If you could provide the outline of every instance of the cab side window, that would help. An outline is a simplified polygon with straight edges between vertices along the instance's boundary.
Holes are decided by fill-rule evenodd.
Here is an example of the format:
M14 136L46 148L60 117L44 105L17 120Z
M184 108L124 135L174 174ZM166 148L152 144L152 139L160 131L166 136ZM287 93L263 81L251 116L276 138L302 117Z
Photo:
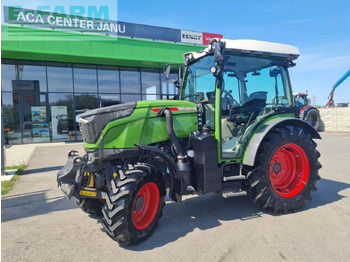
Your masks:
M286 73L283 68L279 66L274 66L276 67L265 68L261 70L257 70L253 72L248 73L245 79L246 88L247 90L248 100L258 95L257 93L263 94L263 91L266 95L266 106L271 105L276 106L290 104L290 100L287 96L282 78L282 74Z

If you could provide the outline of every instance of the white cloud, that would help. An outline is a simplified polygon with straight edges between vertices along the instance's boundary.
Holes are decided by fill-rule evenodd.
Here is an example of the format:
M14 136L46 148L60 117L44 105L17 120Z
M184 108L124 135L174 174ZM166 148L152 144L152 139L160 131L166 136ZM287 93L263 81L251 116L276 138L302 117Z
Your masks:
M302 55L297 61L298 66L295 69L296 72L319 71L329 70L334 69L341 68L345 68L345 69L350 67L350 55L347 55L331 57L326 56L326 54L322 53L309 53L311 54Z

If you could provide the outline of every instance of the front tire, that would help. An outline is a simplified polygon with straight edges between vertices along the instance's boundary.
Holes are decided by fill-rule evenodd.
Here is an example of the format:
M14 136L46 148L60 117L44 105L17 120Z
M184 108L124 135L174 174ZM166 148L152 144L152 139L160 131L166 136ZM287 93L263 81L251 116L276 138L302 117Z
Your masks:
M164 200L166 192L164 182L162 175L149 165L135 165L133 169L125 171L125 173L121 172L119 178L111 181L110 190L105 194L106 202L102 210L103 216L102 224L109 236L120 244L125 246L138 243L150 237L158 223L161 216L163 208L165 204Z
M96 199L88 198L83 198L81 197L76 199L76 202L81 209L86 213L95 216L102 216L102 210L103 204L100 200Z
M275 128L267 134L260 146L256 158L256 167L248 173L247 177L250 183L249 194L252 199L259 207L277 212L280 211L286 213L291 210L294 211L304 206L306 200L311 200L311 196L312 192L317 190L316 183L320 178L318 171L321 166L318 160L320 155L316 148L316 143L312 140L311 135L299 128L291 127L282 127L280 128Z

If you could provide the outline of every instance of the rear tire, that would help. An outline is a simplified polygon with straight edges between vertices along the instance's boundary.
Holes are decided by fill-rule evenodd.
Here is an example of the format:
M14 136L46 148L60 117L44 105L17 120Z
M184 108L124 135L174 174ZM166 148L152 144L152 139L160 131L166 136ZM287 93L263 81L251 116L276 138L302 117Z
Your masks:
M76 202L81 209L86 213L95 216L102 216L102 211L103 203L99 201L101 200L89 198L78 198L77 197Z
M166 192L163 178L161 174L156 171L153 167L146 165L135 165L133 169L125 171L125 173L120 172L118 179L111 181L111 185L108 192L105 193L106 203L102 209L103 217L102 224L105 229L107 234L121 245L125 246L138 243L150 237L157 225L159 220L162 215L162 211L165 204L164 200Z
M304 118L305 121L307 122L317 130L319 129L320 125L320 115L318 110L314 108L308 110Z
M283 212L294 211L304 206L306 200L311 200L311 196L312 192L317 190L316 183L320 178L318 171L321 166L318 160L320 155L316 148L316 144L312 139L310 135L300 128L290 127L283 127L279 128L275 128L267 134L260 146L256 158L256 167L248 173L247 177L250 183L249 194L254 203L264 209Z

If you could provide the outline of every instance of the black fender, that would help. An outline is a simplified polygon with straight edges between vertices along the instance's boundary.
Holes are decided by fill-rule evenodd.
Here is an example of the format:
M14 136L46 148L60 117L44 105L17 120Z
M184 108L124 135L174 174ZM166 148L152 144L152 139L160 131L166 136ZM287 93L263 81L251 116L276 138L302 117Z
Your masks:
M171 183L169 195L171 199L178 203L181 203L182 197L182 180L180 175L180 171L174 160L168 155L163 152L163 151L156 147L149 146L137 144L135 144L141 151L143 153L153 152L163 160L169 170L170 177Z
M300 119L289 117L280 118L274 119L268 122L259 129L254 135L250 141L245 152L243 159L243 165L254 166L255 162L255 158L259 147L262 141L266 135L273 127L280 126L292 126L299 127L305 130L310 134L312 138L317 139L321 139L321 137L317 131L310 125L305 121Z
M311 106L306 106L302 108L303 109L299 111L301 111L299 114L299 118L303 120L304 120L309 110L314 109L318 112L320 111L315 107Z

